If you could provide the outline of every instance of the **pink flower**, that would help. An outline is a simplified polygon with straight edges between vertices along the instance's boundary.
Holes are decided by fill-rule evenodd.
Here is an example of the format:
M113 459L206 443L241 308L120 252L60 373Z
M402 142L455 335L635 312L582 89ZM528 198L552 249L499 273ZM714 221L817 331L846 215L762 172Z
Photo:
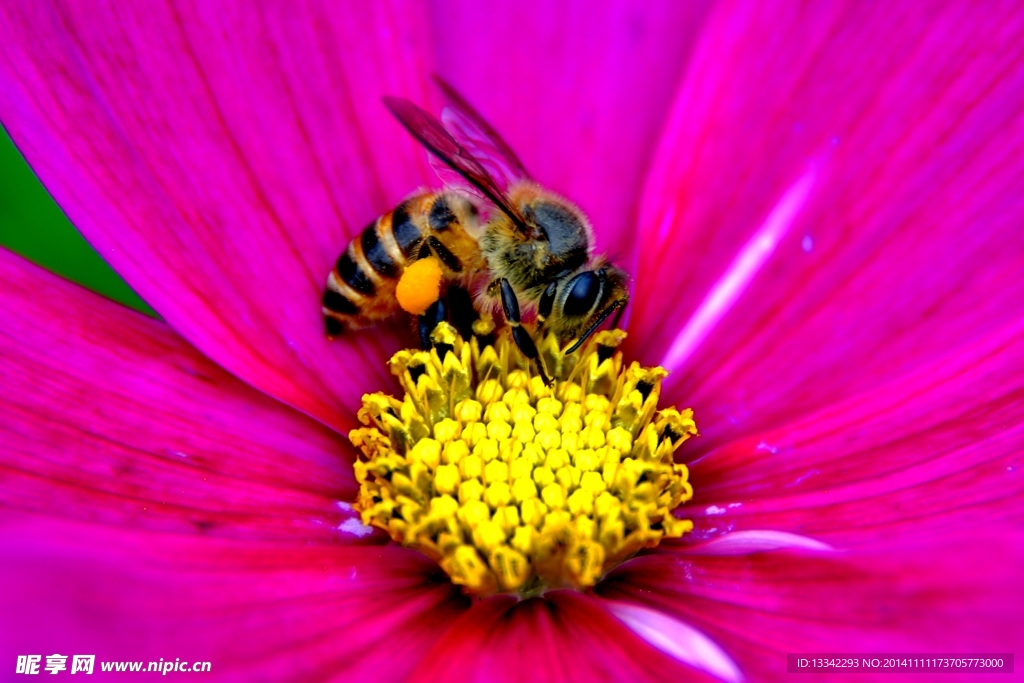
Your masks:
M493 11L471 3L395 3L367 8L305 7L10 5L0 21L0 119L74 224L167 322L137 315L3 253L1 346L2 665L23 654L96 654L99 660L211 660L215 678L244 680L547 679L785 679L786 652L1009 652L1022 641L1022 462L1024 186L1023 13L1007 6L844 3L744 3L527 7ZM392 387L383 361L403 343L401 325L326 343L319 311L320 290L334 257L360 227L432 177L423 153L382 109L380 96L393 93L437 109L430 73L452 80L507 137L539 180L577 201L594 220L601 245L636 274L628 350L641 361L673 365L666 398L694 407L703 436L686 446L696 498L684 509L696 532L619 567L589 594L564 592L517 604L503 597L471 603L431 562L365 529L351 510L353 452L344 439L362 392Z

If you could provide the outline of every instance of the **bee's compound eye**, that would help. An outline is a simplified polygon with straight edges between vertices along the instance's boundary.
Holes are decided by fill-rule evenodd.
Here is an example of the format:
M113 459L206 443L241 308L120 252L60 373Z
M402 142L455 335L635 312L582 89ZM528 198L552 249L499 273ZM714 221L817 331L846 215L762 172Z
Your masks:
M600 299L603 288L603 277L593 271L586 271L576 276L569 282L567 294L563 306L563 314L569 317L579 317L584 316L591 312L595 305Z

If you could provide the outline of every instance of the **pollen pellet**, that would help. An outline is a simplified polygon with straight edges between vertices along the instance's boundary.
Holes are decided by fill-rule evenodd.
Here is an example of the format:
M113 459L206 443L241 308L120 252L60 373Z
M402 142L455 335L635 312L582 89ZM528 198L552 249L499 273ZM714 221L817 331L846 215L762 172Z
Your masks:
M693 523L671 513L693 496L686 466L673 461L675 449L697 433L691 410L656 409L664 370L623 363L619 351L608 357L625 336L619 331L598 333L583 351L566 357L555 338L538 338L538 348L555 375L551 387L535 374L506 335L499 335L495 347L461 339L452 327L442 322L431 337L445 353L407 350L393 356L390 367L407 393L401 403L380 393L365 396L358 417L366 427L351 431L350 438L363 454L354 466L360 488L356 504L364 522L386 530L396 541L429 555L467 592L481 597L501 591L527 597L554 588L588 589L612 568L644 548L693 530ZM601 363L595 354L603 346Z
M414 262L407 267L400 278L396 288L395 296L402 309L413 315L423 315L432 304L438 301L440 294L440 284L444 273L437 258L431 256Z

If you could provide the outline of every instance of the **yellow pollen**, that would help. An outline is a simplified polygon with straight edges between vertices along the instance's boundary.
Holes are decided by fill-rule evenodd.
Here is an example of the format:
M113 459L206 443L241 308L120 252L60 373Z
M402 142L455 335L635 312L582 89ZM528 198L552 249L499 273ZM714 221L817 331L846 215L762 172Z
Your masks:
M396 292L396 298L403 310L414 315L423 315L429 307L439 299L440 293L440 284L443 275L439 261L436 257L431 256L414 262L405 269L397 285Z
M640 551L693 529L692 521L677 519L671 512L693 496L686 466L673 462L675 448L697 433L691 410L656 409L666 370L624 364L618 347L626 335L618 330L599 333L582 351L565 356L552 336L539 340L539 349L556 382L548 387L503 334L492 347L479 341L494 329L487 319L474 326L477 336L466 342L446 322L435 328L431 351L402 350L389 361L405 392L403 401L381 393L365 395L358 419L367 427L354 430L348 436L363 454L354 466L360 489L356 505L364 523L382 528L396 541L432 557L464 590L479 597L501 592L532 596L552 587L591 587L610 569Z

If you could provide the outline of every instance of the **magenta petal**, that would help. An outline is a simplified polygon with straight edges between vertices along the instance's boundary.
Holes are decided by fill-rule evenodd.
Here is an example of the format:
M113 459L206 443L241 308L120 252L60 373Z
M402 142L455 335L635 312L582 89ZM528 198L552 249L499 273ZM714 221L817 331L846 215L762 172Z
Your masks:
M815 551L785 551L763 552L744 557L657 555L637 558L617 569L597 590L605 597L644 604L679 619L704 632L735 660L748 680L783 681L793 676L786 674L786 652L1011 652L1024 639L1024 624L1018 615L1024 594L1019 578L1024 568L1024 537L1019 529L1004 528L920 539L909 537L848 553L823 553Z
M767 529L749 529L751 530L732 531L703 542L684 546L678 551L684 554L711 555L746 555L759 552L796 549L823 552L838 552L834 547L809 537L794 533Z
M450 583L439 579L437 567L416 552L395 548L307 548L143 532L74 523L43 522L44 535L31 519L19 517L13 526L8 518L0 535L0 654L6 663L29 653L96 654L98 674L101 661L177 659L211 662L210 680L252 681L303 680L401 681L464 608L464 600Z
M351 427L361 391L388 381L384 360L398 347L392 334L360 335L331 346L326 340L319 306L323 287L333 262L358 230L429 177L424 153L388 115L379 98L387 93L423 100L429 65L425 16L406 2L356 7L213 5L178 6L149 3L105 9L72 3L62 7L32 3L8 8L0 20L0 119L55 199L105 259L182 335L225 368L259 388L331 424Z
M477 603L452 626L414 672L413 681L492 681L534 683L569 681L646 681L717 680L713 678L690 678L696 671L682 666L641 639L591 597L568 591L549 593L543 598L517 602L508 598L495 598Z
M433 6L434 49L440 71L468 96L524 160L527 168L538 180L577 202L591 219L598 234L598 248L626 259L636 246L635 217L642 180L675 91L687 64L711 3L662 1L639 3L625 1L481 3L462 0L442 0Z
M823 3L811 7L732 1L716 8L676 104L644 194L636 298L631 325L634 345L650 363L668 358L679 368L671 394L695 406L704 435L748 433L872 387L990 333L1020 315L1024 259L1024 138L1023 73L1019 68L1024 16L1015 5L888 3L884 12L871 3Z
M707 637L692 627L659 611L631 603L608 601L605 606L618 618L629 626L632 630L657 648L682 661L729 683L738 683L743 680L742 674L726 653Z
M1024 428L1019 419L1024 373L1019 361L1024 355L1024 319L945 358L866 393L780 425L722 445L690 465L695 497L680 513L695 520L697 537L739 529L772 529L800 533L841 548L863 546L907 533L944 535L954 528L985 527L1002 522L1024 524Z
M350 448L341 436L311 419L241 383L194 350L164 324L134 312L47 273L8 252L0 251L0 306L5 324L0 339L0 405L0 500L6 505L47 514L150 529L284 540L296 543L348 541L360 538L338 527L355 514L339 507L338 501L354 496Z

